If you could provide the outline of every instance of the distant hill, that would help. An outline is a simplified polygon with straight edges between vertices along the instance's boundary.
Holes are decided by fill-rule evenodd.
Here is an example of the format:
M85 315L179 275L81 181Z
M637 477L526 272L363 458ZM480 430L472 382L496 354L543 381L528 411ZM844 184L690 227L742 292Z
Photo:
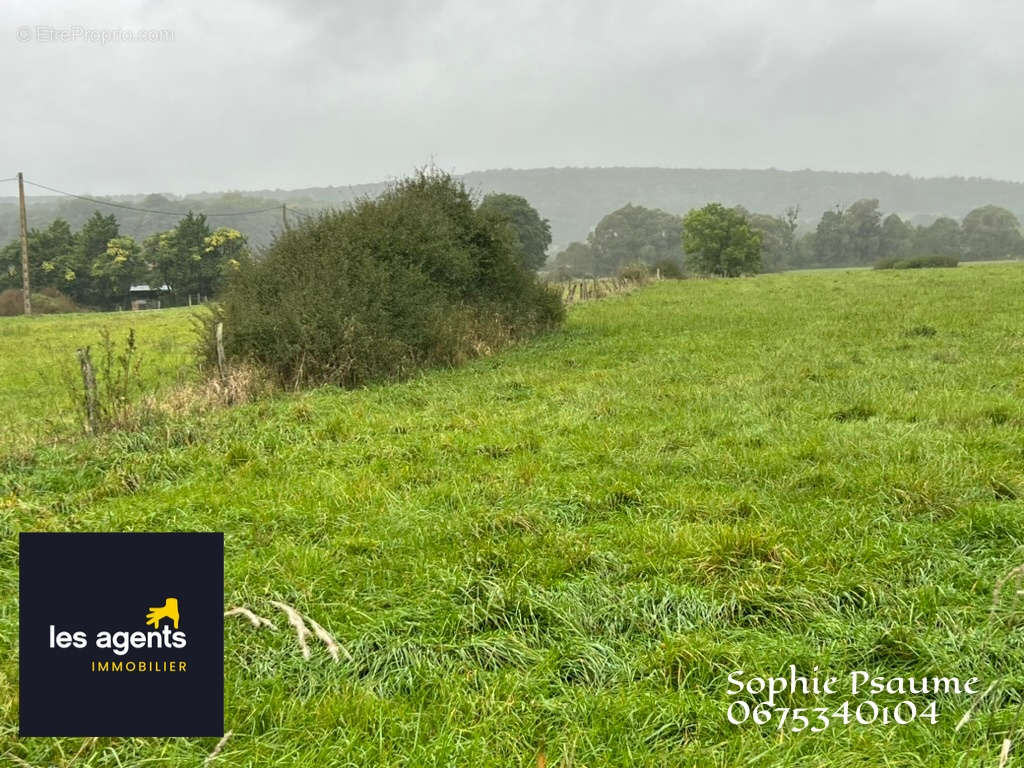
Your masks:
M815 227L823 212L838 204L844 207L861 198L879 198L882 211L895 212L918 223L927 223L942 215L960 218L975 207L991 203L1008 208L1024 221L1024 183L977 178L922 178L884 173L851 173L819 171L665 169L661 168L549 168L524 170L503 169L471 172L462 176L468 187L484 192L503 192L524 195L552 224L554 242L561 245L583 238L605 214L630 202L679 214L714 200L754 211L780 215L787 206L800 205L802 226ZM376 195L387 185L380 183L367 185L316 187L293 190L258 190L249 194L291 200L318 200L340 205L362 195Z
M468 186L482 194L493 191L524 195L551 223L555 246L584 238L602 216L630 202L679 214L710 201L743 206L752 211L779 214L789 205L799 205L803 227L814 227L823 212L837 205L844 207L861 198L878 198L883 212L894 212L921 224L943 215L961 218L972 208L991 203L1008 208L1024 221L1024 183L977 178L918 178L882 173L851 173L819 171L665 169L661 168L548 168L525 170L508 169L473 172L461 176ZM160 206L153 206L153 195L114 198L127 204L183 211L189 209L222 212L267 207L283 202L305 211L341 205L363 195L376 195L387 185L383 182L375 184L317 187L291 190L267 189L239 193L163 196ZM56 215L64 216L77 228L96 206L76 199L32 197L29 203L29 222L31 227L45 227ZM232 226L246 233L252 242L264 246L283 225L279 211L250 215L212 218L210 224ZM116 214L124 232L139 238L174 225L175 217L105 209ZM17 237L17 208L15 198L0 198L0 243Z

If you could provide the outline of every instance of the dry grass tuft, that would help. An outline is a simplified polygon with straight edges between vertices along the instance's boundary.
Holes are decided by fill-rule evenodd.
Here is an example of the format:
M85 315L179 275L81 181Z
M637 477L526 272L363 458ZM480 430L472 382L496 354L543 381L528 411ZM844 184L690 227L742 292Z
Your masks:
M994 615L998 608L1002 599L1004 591L1009 584L1011 588L1010 597L1010 612L1014 611L1020 599L1024 594L1024 563L1011 570L996 582L994 589L990 616Z
M224 617L235 616L241 616L249 620L252 625L256 628L266 626L272 630L276 630L276 626L268 619L258 615L244 607L236 607L229 610L224 613Z
M269 601L281 610L286 614L291 625L295 628L297 636L297 640L304 658L308 660L311 654L307 641L307 639L311 634L300 613L290 605L276 601Z
M271 600L271 603L286 614L291 625L295 628L298 641L303 657L308 660L312 656L307 640L313 634L323 642L329 654L335 663L339 662L342 653L349 662L354 661L353 657L346 649L339 645L333 636L323 627L309 616L304 617L293 607L285 603ZM306 624L307 620L313 630L312 634Z
M338 644L332 635L325 630L322 626L310 617L306 617L318 638L324 643L327 648L328 652L336 664L339 660L339 653L344 653L348 661L352 662L354 660L350 653Z
M273 386L270 379L263 370L253 364L241 364L234 367L223 376L213 376L196 383L181 386L158 398L151 397L148 404L151 409L171 415L186 413L201 414L217 408L248 403L271 393Z
M999 764L999 768L1005 768L1009 759L1010 750L1012 746L1012 740L1008 738L1004 738L1000 755Z
M218 756L229 739L233 735L233 731L227 731L217 743L214 748L204 760L203 767L209 766Z

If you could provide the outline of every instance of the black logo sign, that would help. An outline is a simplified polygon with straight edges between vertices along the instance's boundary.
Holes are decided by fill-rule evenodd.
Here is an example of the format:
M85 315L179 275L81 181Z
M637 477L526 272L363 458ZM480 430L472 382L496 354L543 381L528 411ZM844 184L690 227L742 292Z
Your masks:
M20 736L219 736L223 734L223 533L21 533L20 538Z

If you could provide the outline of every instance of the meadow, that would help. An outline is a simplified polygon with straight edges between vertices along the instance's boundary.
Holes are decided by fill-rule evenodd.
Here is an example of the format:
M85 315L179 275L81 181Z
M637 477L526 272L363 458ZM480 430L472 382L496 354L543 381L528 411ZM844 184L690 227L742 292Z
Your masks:
M156 392L194 378L193 348L195 341L188 318L194 312L187 308L140 312L86 313L0 318L0 416L3 426L0 436L0 452L13 450L45 439L70 434L81 427L81 419L72 402L74 389L81 383L76 348L89 346L94 359L98 362L102 346L101 330L107 329L120 349L131 327L137 333L145 390Z
M211 765L250 766L767 766L996 766L1006 738L1011 766L1023 751L1024 618L1008 593L993 606L995 584L1024 558L1024 264L942 270L805 272L729 280L667 281L571 308L565 329L458 369L430 371L403 383L348 390L321 388L92 439L24 443L0 458L0 759L33 766L201 766L217 739L17 739L17 532L25 530L213 530L226 532L226 606L244 606L275 621L276 632L226 617L226 728L234 732ZM936 724L832 723L821 733L727 721L729 673L782 675L793 665L843 675L978 677L986 696L938 694ZM49 354L65 358L103 322L136 328L142 345L166 346L165 368L188 337L187 312L0 320L4 388L0 408L7 429L29 430L51 414L53 400L36 384ZM316 640L306 661L274 599L293 605L330 631L345 652L335 664ZM838 708L844 696L786 695L781 705ZM892 706L908 696L881 694L875 701Z

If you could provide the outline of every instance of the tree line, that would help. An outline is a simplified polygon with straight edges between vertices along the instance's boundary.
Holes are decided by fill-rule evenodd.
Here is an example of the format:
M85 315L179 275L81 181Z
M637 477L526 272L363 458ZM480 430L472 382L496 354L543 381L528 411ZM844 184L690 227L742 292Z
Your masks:
M533 272L547 265L549 277L611 276L637 263L660 271L664 277L680 276L686 271L727 276L797 268L887 265L933 259L950 262L1024 257L1024 240L1017 217L1007 209L992 205L975 208L961 222L946 216L917 227L893 213L883 218L877 199L862 199L847 207L825 211L814 230L800 232L800 209L794 205L779 215L752 212L742 207L711 203L681 216L631 203L604 216L583 242L573 242L548 261L547 252L552 239L550 225L524 197L510 194L487 195L479 205L480 214L501 220L514 236L520 265ZM112 309L129 305L129 287L140 282L165 292L166 304L184 303L190 295L215 296L221 291L230 272L252 255L245 236L231 227L210 228L205 215L188 212L173 228L153 233L140 242L120 231L117 218L95 210L76 233L64 218L54 219L48 227L29 231L30 279L34 291L56 291L83 308ZM20 241L14 239L0 251L0 291L21 287Z
M800 268L862 266L927 258L950 260L988 260L1024 257L1024 240L1017 217L1005 208L989 204L970 211L962 221L943 216L929 224L915 226L893 212L883 218L877 199L861 199L844 209L840 206L824 212L814 230L800 232L800 209L794 205L779 215L751 212L741 206L728 208L715 202L680 216L660 210L629 204L603 217L583 242L575 241L555 255L549 267L558 280L584 276L609 276L638 261L671 277L687 270L706 273L735 274Z
M97 197L104 203L129 206L116 211L121 234L127 234L140 242L150 235L171 228L188 210L204 212L210 221L216 220L220 225L236 229L246 235L248 242L255 248L265 247L284 226L281 207L284 201L270 196L257 196L236 192L221 194L195 194L182 197L160 194L147 194ZM27 198L29 224L43 229L57 218L66 220L74 231L80 229L99 207L92 200L61 196L35 195ZM16 195L12 197L0 197L0 242L5 243L19 236L19 220L18 199ZM288 204L303 209L314 210L322 208L324 204L291 195ZM291 224L300 217L289 214Z
M714 201L743 206L748 210L781 213L781 205L792 204L805 214L800 220L801 232L814 228L819 214L836 202L878 197L886 211L897 211L914 226L929 224L939 214L960 219L970 210L991 202L1024 217L1024 183L974 178L943 178L925 179L882 173L848 173L819 171L666 169L662 168L543 168L527 170L497 170L468 173L461 177L471 191L508 193L524 197L549 219L553 241L561 249L571 241L582 241L602 216L627 202L672 212L684 212ZM375 196L385 189L386 183L287 190L268 189L222 194L195 194L184 196L156 194L111 197L106 200L149 209L182 212L174 215L121 210L118 214L121 231L140 240L173 224L189 208L217 215L218 222L243 232L254 247L263 248L283 229L281 203L309 212L345 205L366 196ZM41 227L60 216L78 230L96 207L92 203L68 197L32 196L29 222ZM19 236L17 196L0 197L0 243ZM233 212L273 207L263 214L229 215Z
M128 306L130 286L142 283L166 292L166 303L184 303L190 295L212 296L219 292L231 270L250 255L246 237L236 230L225 226L212 230L203 214L188 213L171 229L154 233L140 242L120 231L117 217L95 211L76 233L63 218L54 219L46 229L31 229L28 234L30 284L33 292L56 291L72 300L77 306L99 309L113 309ZM22 288L20 240L13 240L0 251L0 290Z
M120 231L118 219L95 210L76 233L64 218L54 219L46 229L33 228L28 234L30 280L32 292L60 299L61 312L77 307L100 309L114 309L128 306L130 286L143 283L160 292L162 304L184 304L190 296L214 297L221 293L230 274L253 256L246 237L233 227L210 228L205 215L188 212L173 228L153 233L140 241ZM532 272L543 266L551 240L550 224L524 198L515 195L493 194L484 197L478 208L481 215L493 218L514 238L520 266ZM0 252L0 291L21 291L20 241L14 238ZM4 302L12 307L21 307L21 300Z
M992 204L973 209L961 221L948 217L941 217L927 225L914 226L893 212L883 218L877 199L861 199L844 210L838 207L823 214L815 230L802 236L789 263L783 262L782 267L819 266L869 266L881 261L902 260L917 258L942 257L959 260L991 260L1023 257L1024 253L1024 240L1017 217L1007 209Z
M461 177L469 189L521 195L551 220L552 239L561 251L571 241L583 241L598 219L628 202L649 208L681 213L717 201L730 206L741 205L751 211L782 212L781 206L790 204L802 210L801 230L813 229L820 213L839 201L851 202L864 198L879 198L884 209L899 212L914 225L927 224L940 214L960 219L970 210L992 202L1024 217L1024 183L977 178L917 178L906 175L813 171L640 168L545 168L514 170L510 169L469 172ZM342 205L364 196L380 194L386 184L316 187L285 191L274 189L253 190L246 194L317 208ZM254 243L264 243L238 223Z

